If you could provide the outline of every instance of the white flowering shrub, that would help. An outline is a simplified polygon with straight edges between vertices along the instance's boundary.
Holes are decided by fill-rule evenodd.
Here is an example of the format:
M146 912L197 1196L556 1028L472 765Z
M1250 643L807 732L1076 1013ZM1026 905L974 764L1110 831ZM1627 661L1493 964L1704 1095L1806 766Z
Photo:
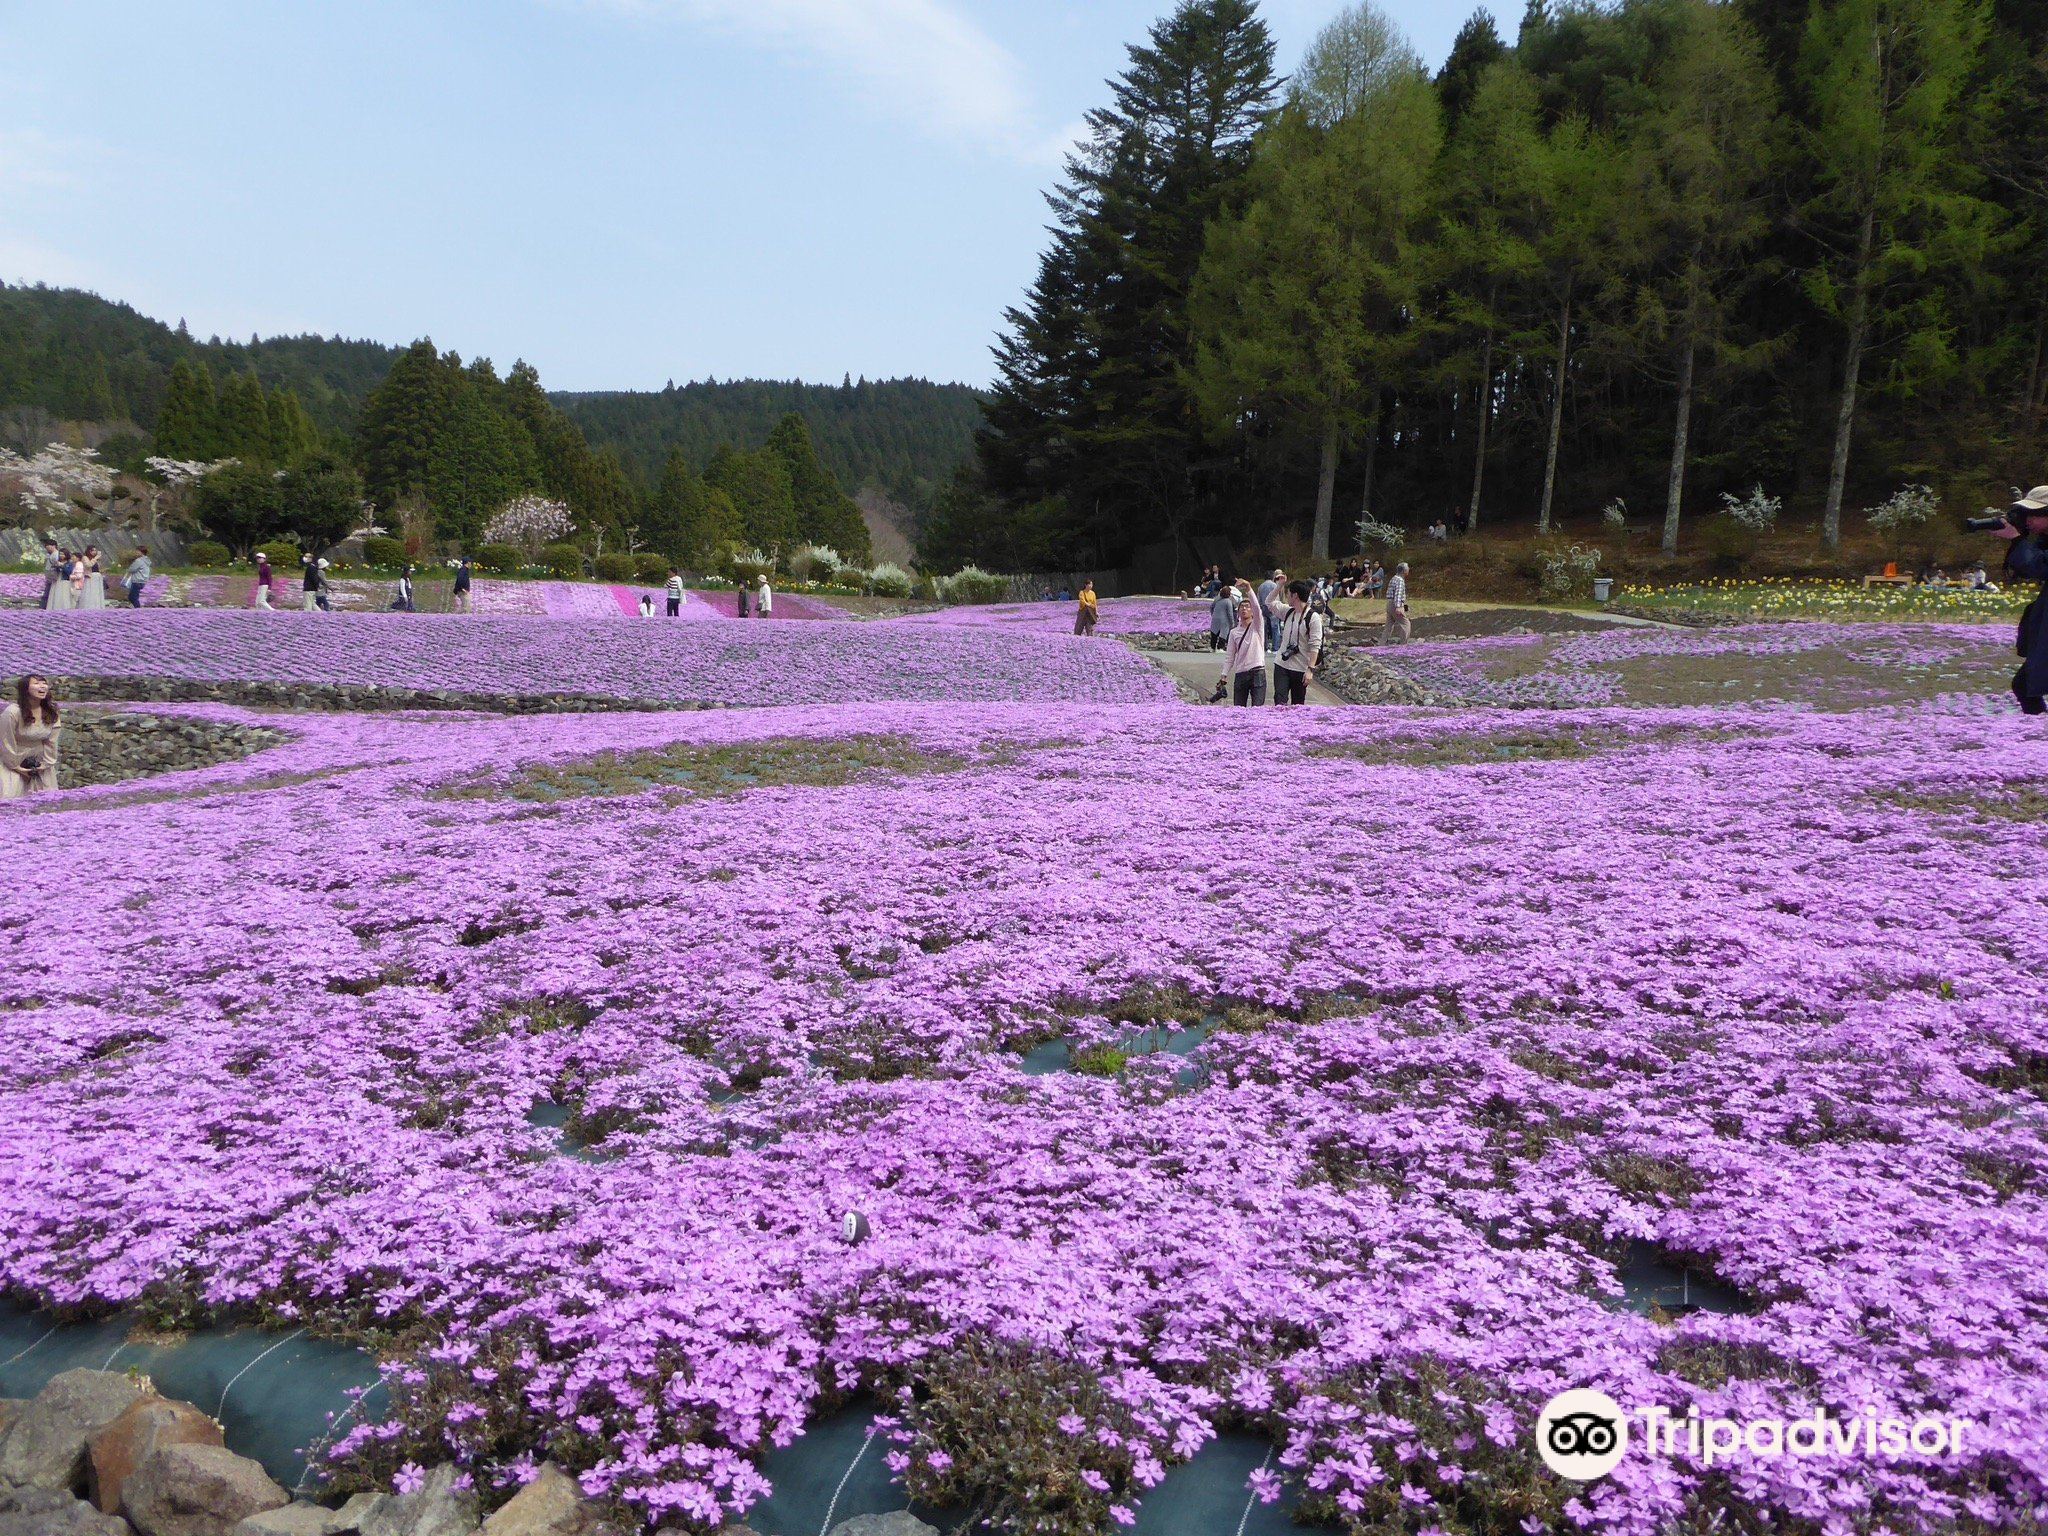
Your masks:
M31 458L0 448L0 475L14 482L18 501L32 515L63 517L76 507L106 500L112 491L112 471L98 461L97 451L52 441Z
M1606 526L1616 529L1626 528L1628 517L1628 509L1624 498L1616 497L1606 505L1602 512L1602 521Z
M1361 553L1369 552L1375 548L1390 551L1400 546L1406 538L1403 530L1397 526L1380 521L1368 515L1355 523L1355 531Z
M567 504L529 493L515 498L493 515L484 528L483 542L514 545L532 554L544 545L568 541L574 530L573 517Z
M1587 548L1575 543L1568 546L1541 551L1538 555L1541 590L1546 597L1561 599L1588 596L1602 559L1599 548Z
M787 557L786 564L791 576L799 581L828 582L834 580L843 563L837 552L822 545L807 544L799 547Z
M1747 498L1738 499L1730 493L1722 493L1722 514L1739 527L1755 533L1765 532L1773 528L1782 509L1782 499L1767 495L1759 483Z
M1923 485L1909 485L1903 487L1877 506L1866 510L1870 526L1878 532L1890 534L1901 533L1929 522L1939 512L1939 501L1930 487Z

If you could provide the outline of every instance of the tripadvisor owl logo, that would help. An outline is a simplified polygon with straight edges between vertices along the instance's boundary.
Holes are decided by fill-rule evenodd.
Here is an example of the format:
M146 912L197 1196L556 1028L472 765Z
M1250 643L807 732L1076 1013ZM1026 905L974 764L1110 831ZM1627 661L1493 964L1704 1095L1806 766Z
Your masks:
M1629 1437L1627 1420L1621 1407L1608 1395L1593 1389L1571 1389L1557 1395L1544 1407L1536 1423L1536 1443L1539 1457L1550 1470L1570 1480L1589 1481L1609 1475L1626 1455Z

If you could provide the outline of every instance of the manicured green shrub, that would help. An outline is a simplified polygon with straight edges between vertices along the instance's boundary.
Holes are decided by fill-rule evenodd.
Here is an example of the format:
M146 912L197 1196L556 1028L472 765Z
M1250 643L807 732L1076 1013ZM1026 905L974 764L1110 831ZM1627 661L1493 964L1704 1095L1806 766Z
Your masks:
M634 557L634 574L638 581L648 583L661 583L666 581L671 563L663 556L652 553L642 553Z
M230 553L225 545L209 540L201 540L188 545L187 558L191 565L201 567L226 567L230 562Z
M969 565L945 580L942 591L945 601L956 604L985 604L999 602L1009 593L1009 578L990 573Z
M611 553L598 556L595 562L595 574L600 581L626 583L635 580L637 568L636 557L626 554Z
M541 550L540 563L554 575L565 578L574 578L582 575L584 570L584 557L576 546L568 544L551 544Z
M868 573L867 586L869 591L878 596L894 598L907 598L911 596L915 580L909 572L891 562L880 562Z
M502 543L486 543L477 549L473 557L473 564L486 571L496 573L510 573L521 569L527 562L522 551L514 545Z
M294 543L272 540L258 546L257 553L267 558L275 569L295 568L300 565L303 557L300 547Z
M372 536L363 541L364 562L369 566L389 570L401 570L408 562L408 552L403 540L382 536Z

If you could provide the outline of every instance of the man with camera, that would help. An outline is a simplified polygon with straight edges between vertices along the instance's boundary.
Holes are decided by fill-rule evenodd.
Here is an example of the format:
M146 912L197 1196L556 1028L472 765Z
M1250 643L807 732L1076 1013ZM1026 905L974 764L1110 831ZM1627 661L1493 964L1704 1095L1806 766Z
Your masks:
M2020 498L2005 513L1994 518L1972 520L1972 524L2010 542L2004 565L2013 578L2044 584L2020 618L2016 650L2023 662L2013 681L2013 690L2024 712L2035 716L2048 711L2048 620L2048 485L2043 485Z

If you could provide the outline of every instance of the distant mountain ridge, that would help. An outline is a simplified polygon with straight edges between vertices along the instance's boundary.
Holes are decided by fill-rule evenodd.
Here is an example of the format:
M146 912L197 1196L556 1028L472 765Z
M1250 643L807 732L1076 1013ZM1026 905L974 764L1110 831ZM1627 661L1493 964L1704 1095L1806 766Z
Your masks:
M105 423L132 422L146 432L154 430L172 368L178 361L208 366L218 379L252 371L268 388L292 390L323 434L334 439L352 438L363 400L385 377L403 348L379 342L309 335L248 339L200 338L121 303L76 289L0 284L0 412L37 407L62 420ZM970 453L980 417L980 390L919 379L861 380L835 386L786 381L697 382L655 391L550 392L550 398L581 427L594 447L614 446L643 488L656 483L670 451L678 446L700 472L721 443L757 448L786 413L797 412L808 422L823 461L850 491L875 490L919 510Z

